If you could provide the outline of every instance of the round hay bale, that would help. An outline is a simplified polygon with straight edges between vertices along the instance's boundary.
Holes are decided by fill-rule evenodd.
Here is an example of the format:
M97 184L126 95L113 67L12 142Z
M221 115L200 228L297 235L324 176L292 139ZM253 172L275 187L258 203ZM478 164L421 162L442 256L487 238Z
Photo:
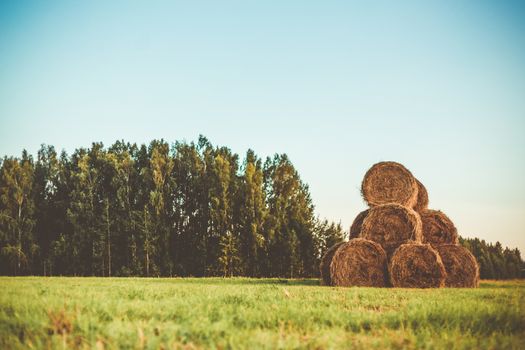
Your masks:
M396 250L391 259L389 266L389 271L391 284L395 287L410 288L436 288L445 286L446 271L440 256L436 250L429 244L412 243L402 245Z
M438 252L444 265L447 275L445 282L445 287L470 288L476 288L479 284L479 266L475 258L467 248L459 245L447 244L434 247Z
M387 254L390 257L395 250L402 244L411 241L418 242L422 242L422 225L419 215L412 209L396 204L387 204L371 208L362 225L360 237L374 241L380 244Z
M330 266L330 273L333 286L357 286L380 287L385 287L388 281L387 266L387 258L386 254L380 245L372 241L361 238L354 238L337 249Z
M365 175L362 184L362 194L364 199L370 207L391 203L396 203L411 208L416 204L418 187L415 179L411 172L402 165L395 162L381 162L372 166Z
M428 193L425 187L420 181L416 179L416 181L418 189L417 200L414 209L419 212L420 211L427 209L428 207L429 202Z
M363 211L357 215L357 216L354 220L350 228L350 239L360 237L361 230L363 222L367 215L369 211L368 209L364 211Z
M331 284L330 269L330 265L332 261L334 255L337 250L344 242L340 242L335 244L326 251L321 260L319 268L320 270L321 279L321 283L324 285L330 286Z
M459 244L457 229L451 220L442 212L437 210L427 209L421 211L420 214L423 227L423 242L428 243L434 246L444 244Z

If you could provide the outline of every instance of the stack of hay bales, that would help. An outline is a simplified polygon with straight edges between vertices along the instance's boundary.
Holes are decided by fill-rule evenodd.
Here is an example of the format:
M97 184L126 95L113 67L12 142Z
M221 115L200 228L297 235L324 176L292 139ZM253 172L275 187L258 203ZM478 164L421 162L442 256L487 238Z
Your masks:
M381 162L372 166L365 175L362 184L362 195L370 208L357 215L350 229L350 241L337 244L329 249L321 261L320 269L323 284L335 286L356 286L426 288L453 287L477 287L479 282L479 267L477 261L467 249L459 245L457 230L452 221L442 212L428 208L428 194L424 185L413 176L411 172L402 165L395 162Z

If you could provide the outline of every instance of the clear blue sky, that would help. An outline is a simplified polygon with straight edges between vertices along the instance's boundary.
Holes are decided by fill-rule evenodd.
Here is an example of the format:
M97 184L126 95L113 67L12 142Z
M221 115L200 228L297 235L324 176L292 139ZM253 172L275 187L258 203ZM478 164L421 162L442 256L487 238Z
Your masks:
M428 188L431 208L441 209L453 219L462 235L525 248L525 7L517 2L495 1L414 1L409 2L291 1L0 1L0 155L19 155L24 147L34 155L42 142L70 152L95 140L108 144L118 139L143 143L155 138L194 141L200 133L242 155L251 147L261 156L287 152L309 186L319 215L349 226L357 213L365 207L359 193L360 182L368 167L380 160L402 161Z

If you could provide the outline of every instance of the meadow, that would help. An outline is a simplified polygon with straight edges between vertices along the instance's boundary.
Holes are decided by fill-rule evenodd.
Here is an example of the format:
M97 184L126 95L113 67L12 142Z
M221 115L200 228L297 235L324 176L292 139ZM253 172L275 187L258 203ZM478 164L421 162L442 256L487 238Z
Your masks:
M254 349L297 348L330 349L334 348L451 349L525 349L525 280L503 281L482 281L479 289L428 289L337 288L320 286L318 279L296 280L233 278L91 278L41 277L0 277L0 349L56 348L131 349L156 349L245 348Z

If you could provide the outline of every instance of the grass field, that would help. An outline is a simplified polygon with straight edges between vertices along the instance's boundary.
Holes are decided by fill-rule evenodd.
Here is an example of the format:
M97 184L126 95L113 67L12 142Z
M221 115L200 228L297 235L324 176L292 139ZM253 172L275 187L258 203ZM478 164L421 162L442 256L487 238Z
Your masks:
M233 279L208 278L202 279L85 278L0 277L0 348L93 348L97 349L118 348L148 349L195 348L327 348L397 348L401 349L422 348L485 348L490 349L525 348L525 281L482 282L479 289L439 289L429 290L321 287L317 280Z

